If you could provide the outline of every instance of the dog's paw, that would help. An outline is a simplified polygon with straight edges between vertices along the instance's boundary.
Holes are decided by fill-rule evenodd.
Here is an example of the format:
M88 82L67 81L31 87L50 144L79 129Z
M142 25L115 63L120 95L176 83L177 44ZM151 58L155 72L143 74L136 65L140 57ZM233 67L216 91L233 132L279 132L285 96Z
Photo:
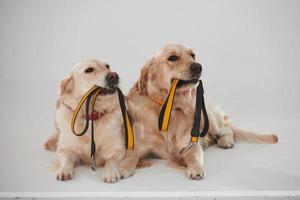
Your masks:
M195 166L189 167L187 167L187 169L186 174L189 179L196 180L200 180L204 178L205 177L205 173L203 169L204 168L198 165Z
M106 166L104 167L103 176L103 181L107 183L114 183L120 180L121 176L120 177L120 173L117 167L113 166Z
M127 165L123 164L121 164L120 169L121 178L124 179L130 177L134 174L135 168L136 167L131 167Z
M218 147L219 146L221 148L226 149L230 149L234 147L234 140L232 136L233 135L225 135L221 137L217 140Z
M74 171L72 167L61 167L57 172L57 174L56 179L61 181L65 181L70 180L72 179L74 175Z
M149 160L145 159L141 159L141 161L140 159L136 167L137 168L144 168L151 167L153 164L153 162Z

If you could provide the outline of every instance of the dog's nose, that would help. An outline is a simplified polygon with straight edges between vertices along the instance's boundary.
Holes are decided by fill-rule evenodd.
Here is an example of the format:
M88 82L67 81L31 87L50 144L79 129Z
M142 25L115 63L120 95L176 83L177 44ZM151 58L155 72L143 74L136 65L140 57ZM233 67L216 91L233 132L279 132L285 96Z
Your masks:
M106 82L107 80L108 85L114 85L118 83L119 79L119 75L115 72L111 72L109 73L108 73L106 77Z
M119 75L115 72L111 72L107 74L107 79L110 80L118 80L119 79Z
M192 76L194 76L199 75L202 71L202 67L200 63L192 63L190 66L190 71Z

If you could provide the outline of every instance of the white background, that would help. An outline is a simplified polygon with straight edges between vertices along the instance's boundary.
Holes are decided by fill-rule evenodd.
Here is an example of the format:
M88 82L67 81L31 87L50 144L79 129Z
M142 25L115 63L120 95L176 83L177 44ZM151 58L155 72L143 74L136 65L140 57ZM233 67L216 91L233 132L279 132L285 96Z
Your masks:
M299 79L300 21L299 13L300 5L299 1L241 1L237 0L225 1L170 1L145 1L133 0L119 1L115 0L105 1L35 1L31 0L19 1L1 1L0 10L1 35L0 63L2 71L0 75L1 79L19 79L30 80L35 79L46 80L58 80L68 73L76 62L88 58L99 58L111 63L114 69L119 72L126 87L131 86L138 76L139 70L145 61L158 49L166 43L179 43L190 47L194 49L208 76L211 81L221 78L231 79L236 77L245 78L282 78Z
M78 61L88 58L98 58L108 62L121 76L121 86L126 93L139 76L139 72L146 59L150 58L159 48L168 43L179 43L193 48L199 61L203 65L205 90L208 97L228 112L238 126L261 132L268 131L277 132L280 137L280 144L267 146L241 144L234 149L226 152L213 147L207 154L207 169L211 170L206 183L200 182L202 188L215 190L224 189L224 176L213 176L219 169L213 166L214 162L220 161L224 167L222 175L234 178L235 170L225 164L231 151L235 155L233 159L244 158L246 163L237 163L239 170L245 169L244 177L239 175L242 181L237 180L227 187L232 190L249 189L299 190L300 180L299 142L300 100L300 54L300 1L233 0L227 1L218 0L204 1L189 0L181 1L167 0L163 1L153 0L146 1L136 0L84 1L58 0L36 1L32 0L18 1L0 0L0 62L1 116L0 124L2 128L0 146L1 163L0 180L1 192L15 192L54 191L67 186L68 191L79 191L83 184L92 184L96 189L101 182L92 182L75 177L74 181L62 186L54 180L56 174L45 167L55 156L42 150L42 144L51 133L58 81L64 78ZM167 187L166 191L176 190L176 182L185 181L184 176L179 176L176 181L165 179ZM276 171L262 172L259 164L253 166L253 161L270 163L270 167ZM261 172L261 180L251 179L247 170L257 173ZM137 174L130 184L138 190L134 184L145 177ZM151 171L140 170L144 175L152 177ZM194 189L199 187L194 183L186 188ZM80 173L81 178L87 173L94 176L87 170ZM40 182L50 186L55 189L40 186ZM172 177L183 172L173 171ZM262 150L253 153L253 148ZM153 184L157 184L156 180L151 180ZM118 186L113 186L114 190L118 190ZM161 171L155 167L151 170ZM28 179L32 180L31 184L27 183ZM139 186L146 189L140 182Z

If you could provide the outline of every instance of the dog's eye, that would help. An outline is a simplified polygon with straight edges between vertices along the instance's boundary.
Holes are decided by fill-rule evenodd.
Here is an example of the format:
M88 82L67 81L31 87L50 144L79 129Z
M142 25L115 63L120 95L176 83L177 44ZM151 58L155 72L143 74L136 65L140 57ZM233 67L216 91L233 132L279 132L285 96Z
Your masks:
M87 73L90 73L94 71L94 68L90 67L84 70L86 71L83 72Z
M168 57L168 61L169 61L173 62L178 60L179 58L179 57L175 55L172 55Z
M110 65L108 64L106 64L106 68L109 69L110 69Z
M193 59L195 59L195 55L196 54L192 53L190 54Z

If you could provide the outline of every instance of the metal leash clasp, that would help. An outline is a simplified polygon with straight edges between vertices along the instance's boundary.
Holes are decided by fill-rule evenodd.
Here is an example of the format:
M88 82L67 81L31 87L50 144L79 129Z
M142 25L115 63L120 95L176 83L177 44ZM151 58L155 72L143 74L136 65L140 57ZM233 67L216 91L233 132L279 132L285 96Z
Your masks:
M199 138L197 142L191 142L185 147L181 149L179 153L182 154L189 150L193 145L200 144L202 146L203 145L203 141Z
M180 154L182 154L186 152L187 150L193 146L193 144L196 144L191 142L188 144L188 145L180 150Z

